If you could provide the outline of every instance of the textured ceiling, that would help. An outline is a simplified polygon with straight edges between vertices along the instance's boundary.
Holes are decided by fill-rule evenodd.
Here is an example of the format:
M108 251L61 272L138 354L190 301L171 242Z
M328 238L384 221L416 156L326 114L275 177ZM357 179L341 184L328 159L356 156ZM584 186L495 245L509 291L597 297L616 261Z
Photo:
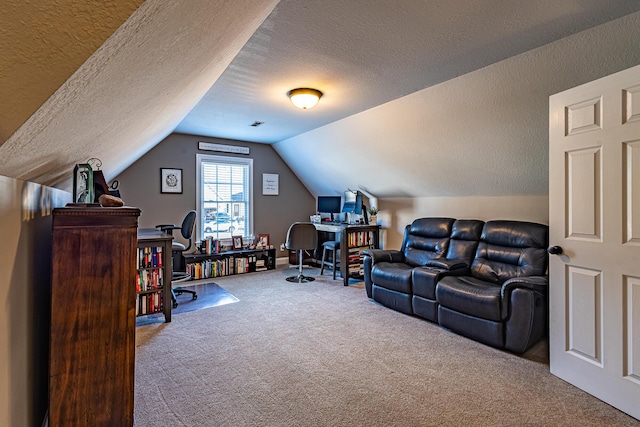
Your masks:
M0 174L66 188L73 165L94 156L102 159L105 176L110 180L173 131L267 143L285 140L345 119L361 112L532 49L640 9L639 0L451 0L446 2L361 0L233 0L147 0L136 10L137 1L88 2L84 0L43 2L10 0L2 2L0 18L0 96ZM317 108L306 111L293 109L285 95L288 90L300 86L316 87L326 93ZM310 189L309 179L293 159L302 154L300 144L280 144L279 151ZM349 177L336 176L335 189L344 188ZM367 147L355 138L353 150L362 150ZM419 164L411 164L403 173L421 169ZM266 123L256 128L248 126L256 120Z
M105 177L109 180L134 162L169 134L218 78L277 3L277 0L236 0L232 1L192 0L183 3L173 0L146 0L131 16L49 99L0 147L0 175L56 186L63 189L70 189L70 178L74 165L95 157L102 160Z
M0 146L105 42L105 41L136 10L143 0L90 1L82 0L3 0L0 9L0 102Z
M446 1L330 0L303 1L282 0L206 95L177 128L177 132L259 142L277 142L511 57L630 13L640 10L640 1L636 0L450 0ZM325 94L316 108L304 112L293 108L286 96L287 91L296 87L312 87L320 90ZM259 127L248 126L256 121L265 122Z

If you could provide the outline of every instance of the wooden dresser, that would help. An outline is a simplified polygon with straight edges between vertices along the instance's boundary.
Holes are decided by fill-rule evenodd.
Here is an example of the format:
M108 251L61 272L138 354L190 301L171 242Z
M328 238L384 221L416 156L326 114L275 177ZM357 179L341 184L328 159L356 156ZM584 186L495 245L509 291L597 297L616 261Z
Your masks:
M53 210L53 224L49 398L49 426L133 426L135 339L135 326L137 227L140 210L136 208L65 207Z

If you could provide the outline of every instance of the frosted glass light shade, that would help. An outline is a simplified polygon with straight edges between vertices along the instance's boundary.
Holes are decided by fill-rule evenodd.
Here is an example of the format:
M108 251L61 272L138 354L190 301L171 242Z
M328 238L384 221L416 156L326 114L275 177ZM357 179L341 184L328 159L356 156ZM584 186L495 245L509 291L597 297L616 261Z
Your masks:
M310 109L316 105L323 94L319 90L308 88L297 88L299 89L294 89L288 92L288 95L292 103L297 107L303 109Z

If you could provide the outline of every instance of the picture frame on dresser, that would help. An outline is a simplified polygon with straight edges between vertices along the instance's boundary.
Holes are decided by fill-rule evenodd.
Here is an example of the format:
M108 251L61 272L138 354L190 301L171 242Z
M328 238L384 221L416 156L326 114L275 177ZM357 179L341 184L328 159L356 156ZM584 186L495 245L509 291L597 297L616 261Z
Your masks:
M269 248L270 244L270 235L268 234L258 234L258 238L257 245L258 245L263 248Z
M232 236L232 249L237 250L242 249L243 247L243 241L242 236L238 235L239 236Z

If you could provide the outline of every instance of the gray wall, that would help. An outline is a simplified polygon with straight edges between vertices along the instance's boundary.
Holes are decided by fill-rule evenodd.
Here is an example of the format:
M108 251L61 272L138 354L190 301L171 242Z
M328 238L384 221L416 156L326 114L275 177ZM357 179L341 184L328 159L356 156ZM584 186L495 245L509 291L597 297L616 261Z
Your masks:
M51 210L71 201L71 195L63 191L16 179L0 176L0 234L3 240L0 252L0 426L41 426L48 404L48 362L50 310L51 228L52 223Z
M279 249L280 243L284 243L289 226L296 221L309 221L309 216L315 212L315 199L274 150L270 145L180 134L172 134L115 178L119 181L121 194L126 205L140 208L142 212L139 223L141 228L151 228L158 224L180 224L188 210L196 209L196 154L208 154L237 157L249 157L253 159L254 227L254 234L269 234L273 245L278 246L277 256L285 256ZM160 168L183 168L183 194L161 194L160 189ZM247 147L251 150L249 155L224 153L197 150L199 141ZM279 196L262 196L262 177L263 173L279 174Z

